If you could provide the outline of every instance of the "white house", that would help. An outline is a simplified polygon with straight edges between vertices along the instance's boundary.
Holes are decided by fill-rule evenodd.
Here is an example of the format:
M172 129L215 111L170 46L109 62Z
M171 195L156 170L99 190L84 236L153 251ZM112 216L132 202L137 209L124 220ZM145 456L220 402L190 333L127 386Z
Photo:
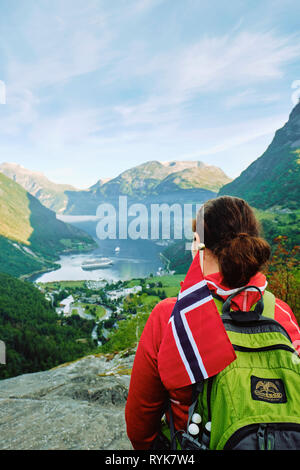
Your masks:
M70 311L71 309L71 305L74 301L74 299L72 295L71 295L66 298L60 301L60 308L61 306L63 310L62 311L64 315L67 315L71 313Z
M142 287L140 286L135 286L131 288L120 288L122 289L107 292L107 294L110 298L111 300L115 300L119 298L128 296L130 294L135 294L142 290Z

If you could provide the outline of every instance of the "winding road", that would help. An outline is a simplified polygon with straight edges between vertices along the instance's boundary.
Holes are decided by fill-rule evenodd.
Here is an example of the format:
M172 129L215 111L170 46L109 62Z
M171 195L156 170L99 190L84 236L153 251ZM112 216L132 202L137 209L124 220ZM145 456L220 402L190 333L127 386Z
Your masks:
M98 340L97 329L99 322L105 320L109 319L112 313L112 310L106 306L101 304L101 308L102 306L106 311L105 315L101 317L101 319L96 321L96 324L92 331L91 335L93 340L97 341L98 346L102 344ZM78 311L78 315L82 318L86 319L87 320L94 320L95 322L95 318L92 314L85 313L84 308L80 305L76 305L71 304L70 309L71 312L73 307L75 309Z

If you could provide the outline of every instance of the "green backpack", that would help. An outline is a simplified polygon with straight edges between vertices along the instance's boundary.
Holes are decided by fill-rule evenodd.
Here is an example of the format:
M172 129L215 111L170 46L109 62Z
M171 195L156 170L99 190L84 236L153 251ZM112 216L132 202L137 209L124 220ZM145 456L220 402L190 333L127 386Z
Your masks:
M231 299L246 288L243 288L228 298L225 303L220 299L214 299L227 333L238 358L217 375L194 386L194 399L189 411L187 430L180 434L174 432L172 414L170 414L171 448L193 450L200 449L223 450L271 450L300 449L300 360L288 334L280 324L274 320L275 304L275 296L266 291L263 297L258 287L251 286L260 292L261 298L250 312L230 311ZM196 413L202 417L201 424L197 424L200 433L196 436L188 431ZM203 427L208 422L209 426Z

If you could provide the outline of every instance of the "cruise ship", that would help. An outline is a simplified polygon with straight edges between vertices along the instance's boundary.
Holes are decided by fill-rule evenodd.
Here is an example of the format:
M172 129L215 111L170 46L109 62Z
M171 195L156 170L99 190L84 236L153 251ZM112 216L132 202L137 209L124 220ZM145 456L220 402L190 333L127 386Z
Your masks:
M110 266L114 263L113 262L111 259L107 258L101 258L99 259L89 260L82 263L81 268L84 270L92 270L109 267Z

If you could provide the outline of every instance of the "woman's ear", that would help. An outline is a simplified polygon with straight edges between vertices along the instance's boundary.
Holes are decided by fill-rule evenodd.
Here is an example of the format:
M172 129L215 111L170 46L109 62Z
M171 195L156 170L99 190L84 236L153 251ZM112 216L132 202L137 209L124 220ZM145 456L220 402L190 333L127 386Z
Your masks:
M196 256L198 249L200 241L200 240L199 236L197 232L194 232L193 235L193 239L191 249L193 259Z

